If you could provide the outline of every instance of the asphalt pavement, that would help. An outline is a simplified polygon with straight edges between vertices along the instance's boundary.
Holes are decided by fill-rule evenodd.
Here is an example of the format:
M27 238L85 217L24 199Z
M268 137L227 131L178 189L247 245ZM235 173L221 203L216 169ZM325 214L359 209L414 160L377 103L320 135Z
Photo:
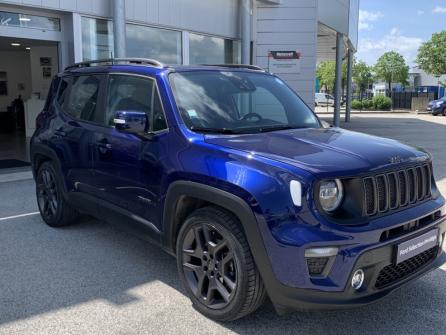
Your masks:
M0 334L257 334L446 334L446 266L402 288L379 302L365 307L335 312L292 313L277 317L270 303L266 303L257 313L232 323L218 323L207 319L194 310L179 282L174 259L157 248L103 222L85 218L76 225L60 229L47 227L38 215L33 182L29 173L14 173L6 175L0 173ZM446 129L446 118L408 115L353 116L353 121L348 128L399 139L417 145L426 147L434 156L436 177L440 182L442 191L446 194L446 152L444 148L444 136Z

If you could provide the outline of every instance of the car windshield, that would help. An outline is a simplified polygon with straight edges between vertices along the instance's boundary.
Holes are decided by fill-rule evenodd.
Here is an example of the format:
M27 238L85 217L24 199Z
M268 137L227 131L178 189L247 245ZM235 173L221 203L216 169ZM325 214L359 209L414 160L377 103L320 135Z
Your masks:
M263 73L259 73L235 71L193 71L172 73L170 79L178 109L185 124L192 130L197 132L220 133L230 134L235 133L255 133L298 128L320 128L320 123L315 115L296 94L277 77Z

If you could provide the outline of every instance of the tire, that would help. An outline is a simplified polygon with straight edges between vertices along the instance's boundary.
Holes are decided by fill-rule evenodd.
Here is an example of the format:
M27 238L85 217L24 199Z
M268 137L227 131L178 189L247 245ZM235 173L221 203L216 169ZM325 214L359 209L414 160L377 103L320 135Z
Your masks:
M187 218L179 232L176 246L177 258L177 264L180 278L195 308L205 316L218 321L232 321L252 313L262 305L267 295L260 275L255 264L249 247L239 222L232 214L217 207L210 206L196 210Z
M36 192L38 207L41 215L46 224L52 227L61 227L75 223L79 217L79 213L67 203L64 197L61 180L51 162L45 162L39 167L36 178Z
M442 116L446 116L446 108L444 108L442 112Z

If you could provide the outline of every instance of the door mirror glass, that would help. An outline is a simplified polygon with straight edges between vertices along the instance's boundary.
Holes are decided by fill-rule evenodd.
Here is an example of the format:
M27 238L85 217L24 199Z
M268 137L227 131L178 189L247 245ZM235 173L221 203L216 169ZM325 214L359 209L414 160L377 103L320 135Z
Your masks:
M113 122L117 130L129 133L133 133L137 134L145 132L149 129L149 124L147 116L145 112L131 110L125 111L116 111Z

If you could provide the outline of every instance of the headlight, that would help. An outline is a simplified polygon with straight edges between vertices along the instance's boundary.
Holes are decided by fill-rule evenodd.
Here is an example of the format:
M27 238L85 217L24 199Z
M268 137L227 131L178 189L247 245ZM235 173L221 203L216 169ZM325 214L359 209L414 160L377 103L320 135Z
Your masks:
M332 212L338 208L342 201L343 197L343 189L341 181L338 179L333 180L328 180L320 182L319 191L319 201L324 211L328 212Z

